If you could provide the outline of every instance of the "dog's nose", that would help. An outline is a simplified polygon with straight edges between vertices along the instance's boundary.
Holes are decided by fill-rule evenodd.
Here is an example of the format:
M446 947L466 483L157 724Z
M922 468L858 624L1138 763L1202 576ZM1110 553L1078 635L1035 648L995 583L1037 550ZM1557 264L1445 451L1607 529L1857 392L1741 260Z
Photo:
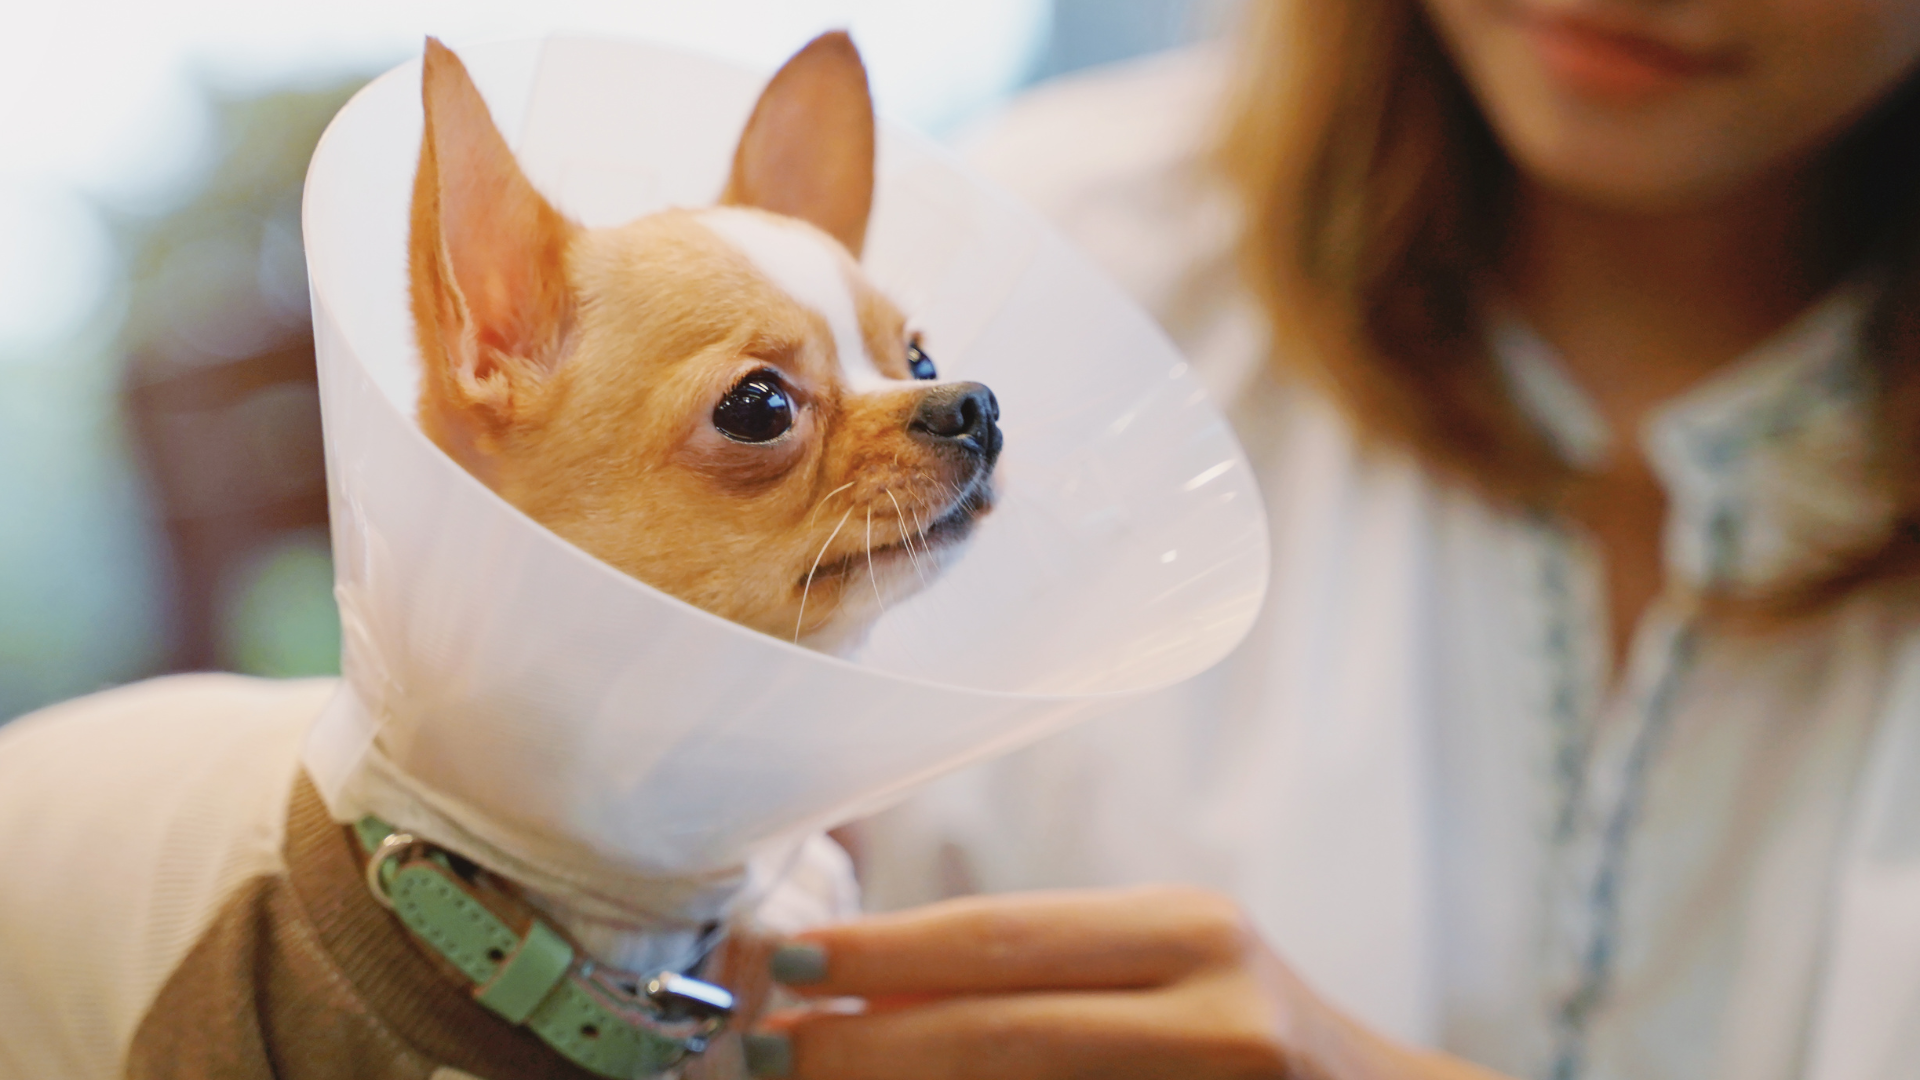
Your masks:
M1002 436L997 423L1000 413L996 398L985 385L967 382L930 388L921 399L908 426L915 435L939 445L955 446L981 457L990 466L996 459L1002 445Z

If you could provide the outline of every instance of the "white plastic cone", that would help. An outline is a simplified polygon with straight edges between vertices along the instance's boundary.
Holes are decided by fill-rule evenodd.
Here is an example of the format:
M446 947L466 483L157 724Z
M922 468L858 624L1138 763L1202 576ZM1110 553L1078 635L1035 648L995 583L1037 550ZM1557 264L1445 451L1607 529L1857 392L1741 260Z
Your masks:
M999 504L943 579L885 615L853 661L812 652L709 615L593 560L510 507L431 445L414 423L417 371L404 276L408 209L421 129L417 61L372 82L334 120L312 161L303 208L324 415L345 684L309 744L307 764L337 818L372 812L546 890L679 910L730 888L750 860L883 804L934 775L1023 744L1123 698L1189 678L1219 660L1244 636L1262 602L1269 562L1263 509L1240 449L1171 346L1149 319L1032 215L972 178L926 140L884 125L865 267L922 331L943 376L986 382L1004 409ZM615 224L669 205L710 205L765 76L641 44L556 38L462 48L460 53L531 180L564 211L589 225Z

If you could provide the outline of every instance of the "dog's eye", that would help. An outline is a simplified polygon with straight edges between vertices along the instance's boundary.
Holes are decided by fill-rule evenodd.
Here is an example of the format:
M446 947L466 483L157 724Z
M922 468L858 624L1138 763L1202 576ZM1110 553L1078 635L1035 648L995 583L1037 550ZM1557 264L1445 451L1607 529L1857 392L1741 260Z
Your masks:
M743 443L763 443L779 438L793 426L793 404L776 374L762 370L749 375L733 388L714 409L712 421L716 429L727 438Z
M937 378L937 372L934 363L924 351L917 338L908 343L906 353L907 366L913 378L920 380L932 380Z

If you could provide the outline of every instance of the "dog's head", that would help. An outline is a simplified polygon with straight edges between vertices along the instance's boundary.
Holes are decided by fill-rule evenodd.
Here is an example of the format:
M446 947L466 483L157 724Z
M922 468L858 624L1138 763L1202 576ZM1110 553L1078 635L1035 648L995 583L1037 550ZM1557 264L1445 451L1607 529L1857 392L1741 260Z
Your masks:
M857 638L880 608L923 584L992 503L990 478L1001 444L996 400L981 384L939 381L928 348L902 314L858 268L873 189L874 126L864 67L846 35L818 37L786 64L765 89L745 129L719 207L658 212L617 228L585 229L558 213L526 180L457 57L429 39L422 78L426 120L410 224L411 301L423 364L420 423L438 445L509 501L588 553L663 590L758 630L827 647Z

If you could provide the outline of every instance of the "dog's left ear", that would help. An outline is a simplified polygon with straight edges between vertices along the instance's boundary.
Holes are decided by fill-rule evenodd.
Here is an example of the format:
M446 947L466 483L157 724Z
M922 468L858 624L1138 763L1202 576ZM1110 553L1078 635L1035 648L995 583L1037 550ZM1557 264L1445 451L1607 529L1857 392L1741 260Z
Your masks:
M872 200L875 146L873 108L865 70L857 50L845 31L832 31L815 38L778 71L762 93L743 133L720 204L750 206L805 220L836 238L857 258L862 250Z
M567 251L578 229L531 186L493 121L488 107L458 57L434 38L427 39L422 71L423 135L412 203L409 248L410 294L423 365L421 422L431 436L471 470L484 470L484 451L518 422L560 362L575 310L566 270Z

